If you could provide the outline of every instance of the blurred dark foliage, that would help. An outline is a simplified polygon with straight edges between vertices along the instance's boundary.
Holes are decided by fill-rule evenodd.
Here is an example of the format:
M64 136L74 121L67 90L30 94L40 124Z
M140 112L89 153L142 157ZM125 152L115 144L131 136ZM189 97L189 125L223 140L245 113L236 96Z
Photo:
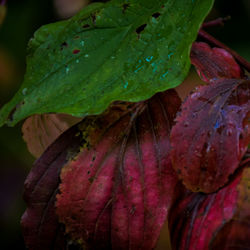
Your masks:
M25 70L25 59L27 42L32 36L35 30L44 24L53 22L59 19L52 0L9 0L7 3L7 15L0 29L0 107L9 100L19 87L22 81ZM22 200L23 184L24 180L32 165L34 159L27 150L26 146L22 139L21 128L21 123L13 128L4 127L0 129L0 235L1 249L25 249L20 228L20 218L25 208L25 204ZM220 27L210 28L208 31L221 41L225 43L244 57L250 61L250 46L249 48L250 35L248 29L250 18L250 0L241 0L237 1L231 0L215 0L215 4L214 8L207 19L210 20L220 17L231 16L231 19L225 23L224 27Z

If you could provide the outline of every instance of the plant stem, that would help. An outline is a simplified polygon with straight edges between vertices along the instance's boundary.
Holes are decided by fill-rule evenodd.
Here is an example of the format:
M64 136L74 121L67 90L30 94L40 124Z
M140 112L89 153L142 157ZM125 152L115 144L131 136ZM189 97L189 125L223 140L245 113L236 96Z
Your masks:
M218 18L214 20L204 23L203 22L202 29L205 28L220 26L223 26L225 21L227 21L231 19L231 18L232 17L228 16L223 18Z
M222 48L229 52L237 61L237 62L249 72L250 72L250 63L242 57L236 52L228 47L224 44L216 39L212 36L206 32L204 30L200 29L198 36L212 45L217 47Z

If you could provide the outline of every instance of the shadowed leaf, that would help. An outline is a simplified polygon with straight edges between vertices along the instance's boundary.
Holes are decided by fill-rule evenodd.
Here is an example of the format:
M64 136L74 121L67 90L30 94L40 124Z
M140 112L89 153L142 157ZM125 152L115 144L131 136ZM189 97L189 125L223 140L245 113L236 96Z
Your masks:
M204 86L197 88L195 92L188 97L182 106L182 111L177 118L177 123L173 128L171 134L171 141L173 149L171 153L173 165L186 187L193 191L212 192L225 185L229 177L236 169L242 157L246 151L250 138L249 126L250 104L250 92L249 87L250 81L227 79L213 82L208 86Z
M173 249L186 250L200 249L207 250L235 249L233 250L249 249L250 243L250 193L249 189L250 181L250 168L248 167L237 173L233 180L227 186L215 193L207 195L206 194L186 192L185 196L178 200L178 201L172 208L169 216L170 220L169 224L170 228L172 245Z
M196 67L197 71L200 76L202 80L208 82L216 80L219 78L243 78L243 72L231 54L225 50L220 48L211 48L208 44L201 42L195 42L192 46L190 57L191 59L191 63Z
M210 248L215 250L219 250L223 247L226 249L249 249L250 245L250 165L248 162L248 167L244 169L240 182L237 187L238 194L237 199L237 204L234 206L235 210L232 219L228 221L220 229L214 237L210 244Z
M110 113L102 115L92 122L83 122L86 143L80 154L70 162L62 169L61 176L60 193L57 197L57 213L60 219L65 225L67 233L74 239L92 249L150 249L154 248L167 215L170 206L178 193L178 180L172 167L169 155L170 146L169 135L174 118L181 101L173 90L164 93L159 93L148 101L132 105L131 109L117 116L119 110L111 109Z
M25 187L24 198L27 204L27 209L23 215L21 221L24 239L27 247L32 250L57 249L66 249L66 241L63 228L58 222L54 207L57 191L58 193L59 177L60 171L63 165L73 156L72 152L76 152L79 147L80 137L76 135L78 130L75 126L69 130L52 145L48 148L41 158L37 160L25 182Z
M0 113L0 126L6 123L12 126L22 119L33 114L52 113L65 113L80 117L102 113L114 100L120 100L136 102L150 98L157 92L172 88L180 84L188 73L190 62L189 56L191 44L195 40L199 27L212 6L214 0L160 0L156 1L146 0L112 0L105 4L99 3L89 5L69 20L51 24L41 27L35 34L29 44L27 62L27 72L22 87L10 102L3 107Z
M80 118L73 117L69 115L57 114L45 114L43 115L35 115L30 117L26 119L22 127L23 138L26 143L29 150L31 154L37 158L41 156L41 155L50 144L55 141L56 138L73 125L80 121Z

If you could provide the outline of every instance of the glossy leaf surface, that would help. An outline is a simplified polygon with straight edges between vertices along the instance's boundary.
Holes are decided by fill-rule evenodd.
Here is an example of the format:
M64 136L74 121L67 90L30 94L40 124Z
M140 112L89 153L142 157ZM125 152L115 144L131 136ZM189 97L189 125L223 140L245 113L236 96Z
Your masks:
M150 249L154 248L171 205L178 193L178 180L170 161L169 153L170 147L169 134L176 113L181 101L173 90L163 93L159 93L147 102L132 105L132 110L121 113L114 109L109 113L97 118L95 122L90 122L86 130L86 120L83 124L87 149L83 148L78 156L63 168L61 175L60 193L57 197L57 213L60 219L65 225L67 233L74 239L92 249Z
M215 48L211 48L208 44L200 42L193 43L190 56L191 62L195 67L202 80L208 82L216 80L222 78L242 78L243 74L242 70L233 57L230 53L223 49L214 47Z
M183 104L181 113L177 118L177 123L173 128L171 134L171 141L173 150L171 152L173 165L186 187L193 191L214 192L227 183L229 177L236 170L241 159L246 151L250 138L249 113L250 107L250 92L249 87L250 81L227 79L213 82L208 86L204 86L197 88L195 92L189 96Z
M189 56L191 44L195 40L199 27L212 6L213 0L161 0L157 1L145 0L114 0L105 4L99 3L89 5L73 18L68 20L44 26L38 30L29 45L29 54L27 58L27 72L22 87L12 100L4 106L0 113L0 126L5 123L12 125L29 115L53 112L66 113L76 116L82 116L102 113L113 100L123 100L136 102L147 99L157 92L165 90L176 86L182 82L188 72L190 63Z
M177 249L181 250L183 249L187 250L198 249L207 250L211 249L215 250L228 249L236 249L234 250L248 249L250 244L250 194L249 190L250 180L250 168L248 167L238 173L231 182L231 183L216 193L206 195L206 194L186 192L186 195L182 197L180 201L172 208L169 216L170 220L169 224L170 226L171 237L173 250Z

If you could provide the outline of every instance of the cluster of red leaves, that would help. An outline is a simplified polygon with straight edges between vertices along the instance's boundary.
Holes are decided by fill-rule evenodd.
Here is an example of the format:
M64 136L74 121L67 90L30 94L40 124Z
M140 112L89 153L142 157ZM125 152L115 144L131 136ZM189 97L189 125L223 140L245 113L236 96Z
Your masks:
M183 104L174 90L158 93L149 100L139 103L115 103L101 116L87 118L67 131L52 144L35 164L25 183L25 197L28 207L22 219L22 224L25 240L29 249L67 249L73 244L90 249L154 249L164 222L168 219L172 249L244 249L250 245L250 174L249 157L246 153L250 139L249 117L250 113L250 81L245 79L242 70L229 53L221 49L211 48L206 43L194 43L190 59L207 85L199 87L187 97Z

